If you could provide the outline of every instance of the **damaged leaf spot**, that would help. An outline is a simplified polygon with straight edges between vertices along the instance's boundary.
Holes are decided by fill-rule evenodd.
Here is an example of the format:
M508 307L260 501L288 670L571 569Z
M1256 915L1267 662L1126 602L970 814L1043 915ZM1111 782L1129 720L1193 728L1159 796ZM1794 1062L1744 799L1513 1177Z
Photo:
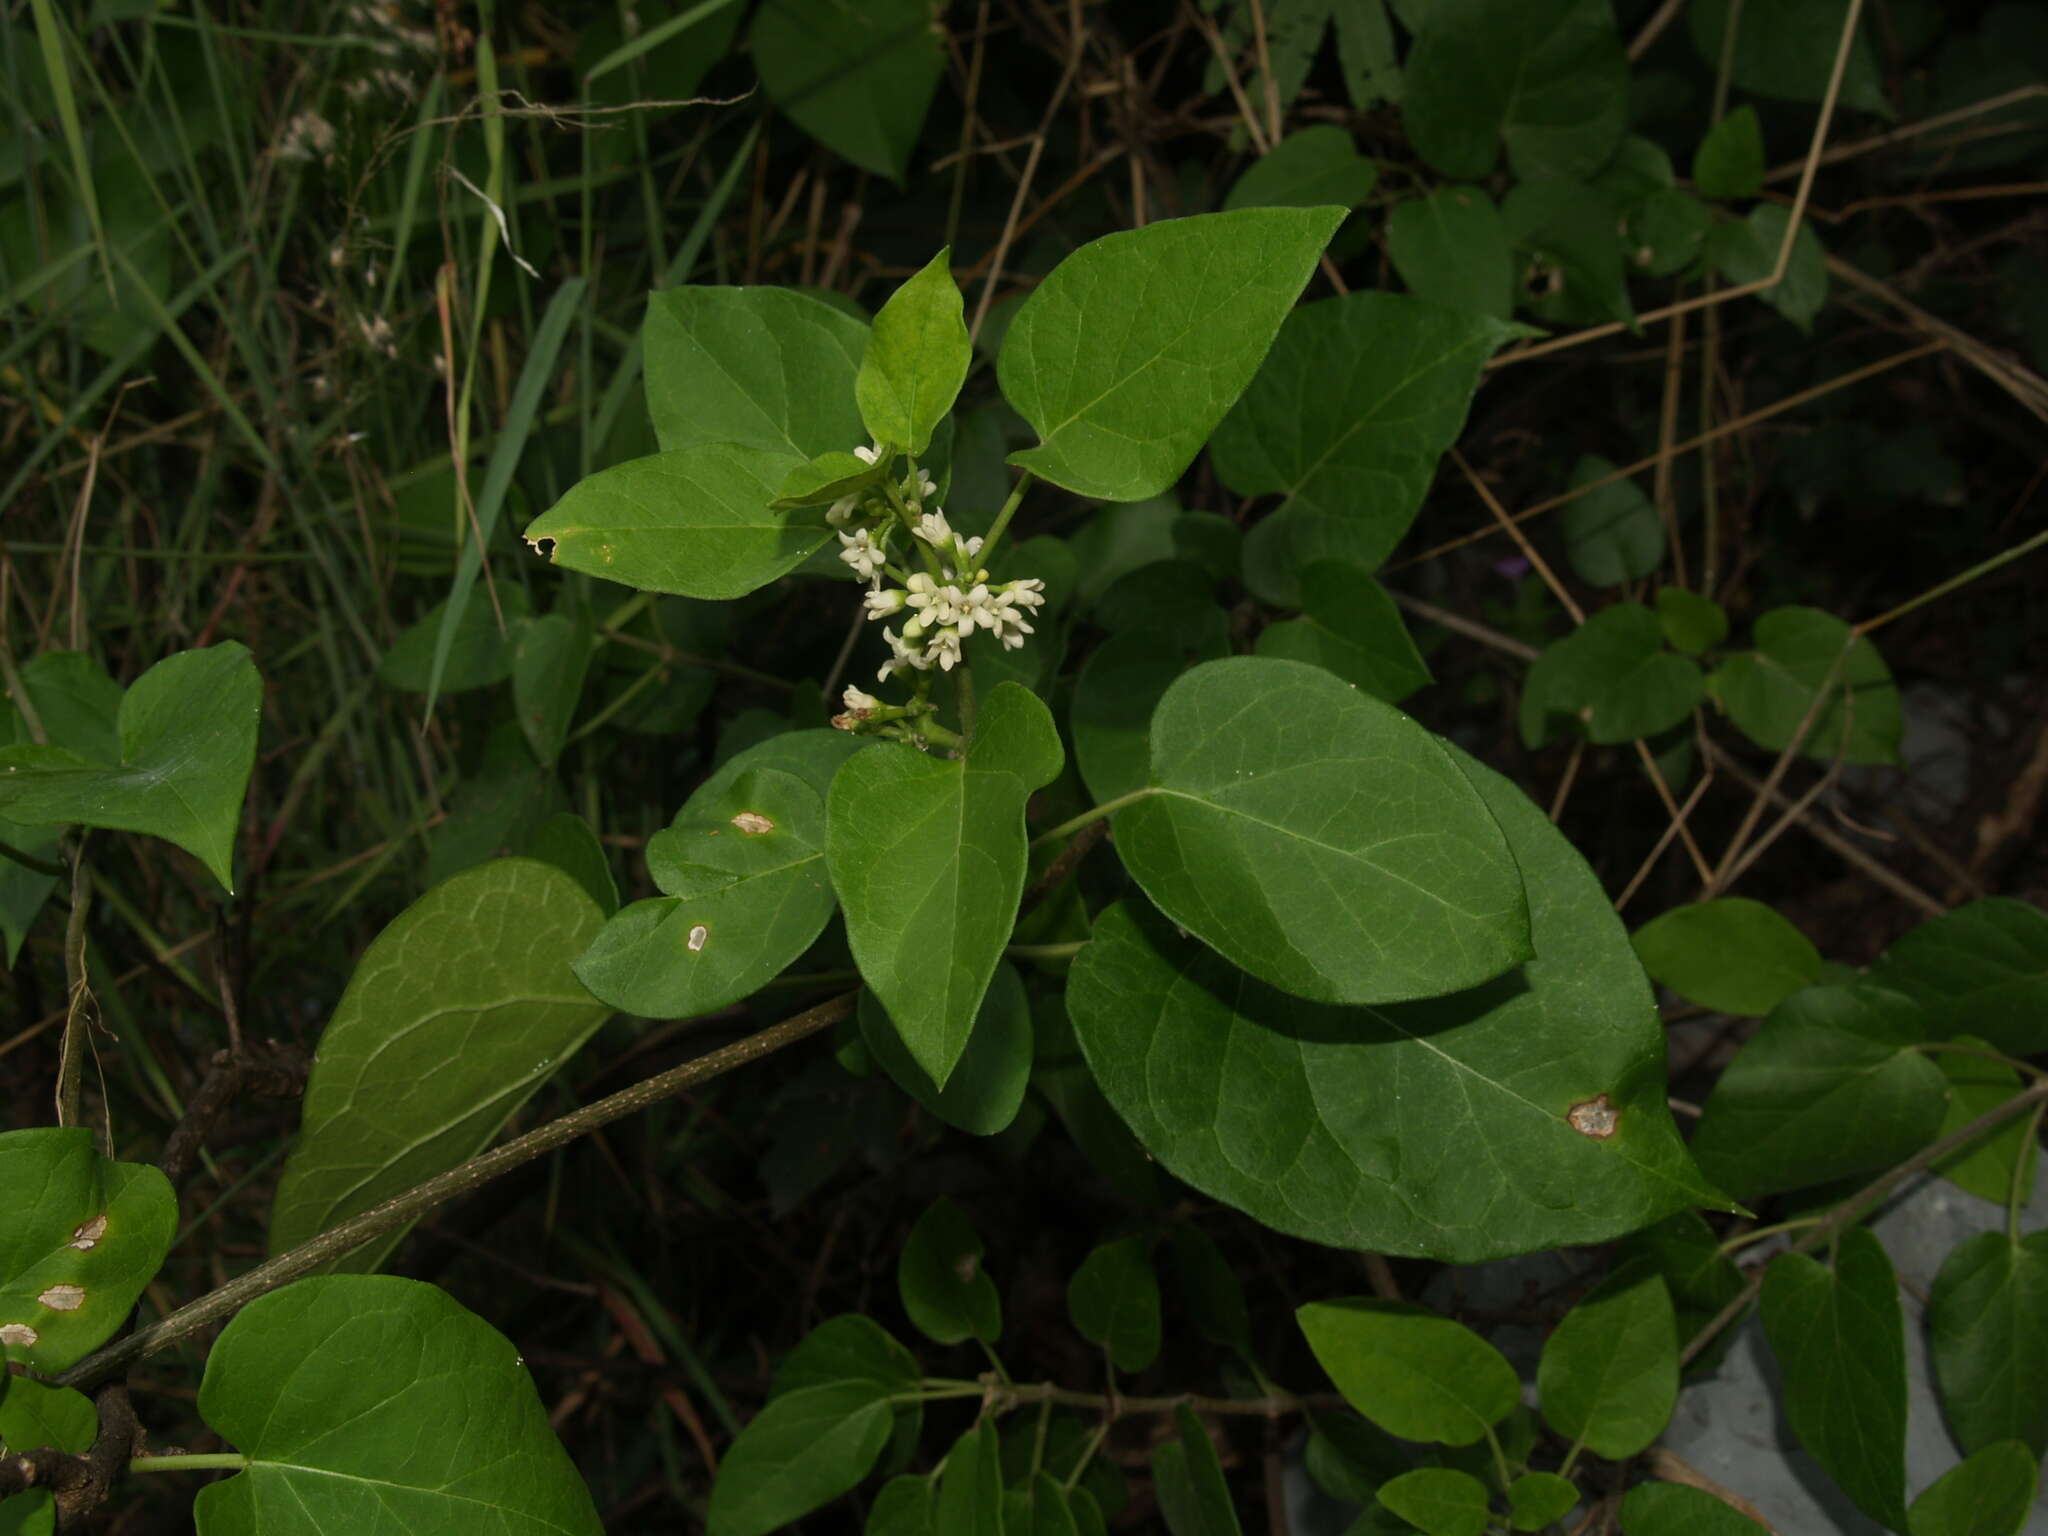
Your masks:
M1567 1112L1567 1121L1575 1131L1590 1138L1603 1140L1613 1136L1618 1128L1620 1112L1603 1093L1591 1099L1573 1104Z
M529 538L526 542L538 553L544 558L552 561L555 550L556 542L552 537L543 536L538 538Z
M86 1291L82 1286L67 1283L53 1285L39 1294L37 1299L44 1306L54 1311L66 1312L79 1310L86 1298Z
M767 816L751 811L742 811L731 818L731 824L743 833L752 836L761 835L775 830L776 824Z
M979 1268L978 1256L972 1253L963 1253L956 1261L953 1267L956 1277L962 1285L971 1284L975 1278Z
M78 1251L89 1251L103 1237L107 1228L107 1216L102 1213L75 1227L69 1246Z
M32 1347L40 1340L37 1330L25 1324L17 1323L0 1324L0 1346L26 1348Z
M687 944L688 949L694 953L702 950L708 940L708 925L699 924L692 927L688 935Z

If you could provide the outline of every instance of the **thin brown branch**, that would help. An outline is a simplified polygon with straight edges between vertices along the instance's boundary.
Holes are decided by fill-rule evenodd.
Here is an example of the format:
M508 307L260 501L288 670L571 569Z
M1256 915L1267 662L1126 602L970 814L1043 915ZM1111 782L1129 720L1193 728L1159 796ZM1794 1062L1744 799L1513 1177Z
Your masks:
M160 1350L235 1312L242 1306L442 1204L543 1155L698 1084L759 1059L839 1022L851 1013L854 995L848 992L742 1040L657 1075L550 1122L494 1150L482 1154L328 1230L79 1362L59 1378L64 1385L89 1386L128 1361Z
M1815 820L1808 818L1800 822L1802 830L1868 877L1928 916L1940 916L1948 910L1945 905L1879 860ZM1753 792L1763 789L1761 782L1745 771L1723 749L1706 742L1704 749L1718 770L1725 772L1739 784ZM1775 790L1763 796L1773 805L1782 808L1792 805L1791 798Z

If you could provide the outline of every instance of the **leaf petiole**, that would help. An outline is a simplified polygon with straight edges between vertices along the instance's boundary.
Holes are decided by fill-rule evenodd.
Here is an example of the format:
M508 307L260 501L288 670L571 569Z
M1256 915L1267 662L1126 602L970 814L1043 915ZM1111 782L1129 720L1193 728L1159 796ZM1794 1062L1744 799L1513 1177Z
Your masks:
M247 1456L238 1452L196 1454L170 1454L135 1457L129 1462L127 1470L132 1473L194 1472L220 1470L242 1470L250 1464Z
M1127 806L1147 797L1155 792L1155 787L1148 785L1100 804L1034 838L1029 846L1034 847L1072 835L1091 823L1108 817Z

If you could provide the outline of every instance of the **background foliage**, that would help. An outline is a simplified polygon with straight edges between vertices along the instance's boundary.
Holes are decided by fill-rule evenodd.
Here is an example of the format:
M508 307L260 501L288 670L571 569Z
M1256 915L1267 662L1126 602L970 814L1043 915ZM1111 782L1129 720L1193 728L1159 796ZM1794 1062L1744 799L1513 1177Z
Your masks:
M533 1479L482 1491L569 1529L769 1531L877 1475L817 1522L953 1531L979 1519L1223 1531L1317 1487L1386 1531L1609 1521L1626 1531L1745 1529L1655 1447L1701 1327L1755 1284L1792 1434L1863 1519L1917 1532L2021 1528L2048 1433L2048 1253L2026 1228L2048 1028L2039 484L2048 356L2040 190L2048 32L2035 6L1919 0L1257 0L1088 6L995 0L501 6L32 4L0 23L9 145L0 159L0 630L9 764L39 776L0 804L6 1128L47 1198L0 1253L21 1302L83 1282L91 1311L44 1310L38 1374L70 1369L139 1303L147 1326L262 1258L515 1133L870 981L829 1034L647 1106L363 1248L329 1275L149 1357L130 1380L150 1448L237 1449L263 1466L200 1495L207 1530L266 1529L319 1482L321 1426L269 1425L254 1360L296 1349L374 1396L411 1382L363 1373L373 1327L465 1361L422 1414L504 1402L500 1453ZM991 798L1034 836L1150 783L1174 790L1119 812L1111 858L1002 868L1026 915L944 938L987 989L971 1027L927 985L931 930L834 919L821 868L838 826L880 829L894 794L821 727L884 654L823 534L760 513L793 461L848 453L882 412L926 434L960 532L986 534L1016 462L1040 474L1006 547L1048 590L1040 635L976 669L1005 760L929 761L932 797ZM1313 885L1188 749L1243 677L1265 713L1250 775L1290 769L1308 727L1351 743L1303 802L1320 804L1400 752L1525 881L1534 954L1515 994L1374 992L1381 962L1467 989L1523 958L1520 935L1272 949L1241 929L1262 904L1317 922ZM1947 1478L1908 1468L1898 1260L1839 1203L2027 1087L2033 1108L1939 1169L1997 1228L1945 1245L1923 1290ZM1128 432L1157 383L1070 399L1042 383L1054 359L1171 297L1250 363L1187 382L1155 436ZM865 327L900 284L951 278L973 348L956 412L877 384ZM1620 1071L1663 1131L1625 1165L1524 1109ZM82 1400L15 1376L0 1437L86 1450ZM655 971L707 903L769 939L727 970ZM192 1519L186 1476L125 1480L87 1524L174 1530ZM756 510L677 541L632 523L676 478ZM706 863L685 840L759 802L787 834ZM446 1476L371 1438L338 1452L430 1501ZM1389 1202L1384 1165L1345 1166L1368 1124L1423 1195ZM1495 1289L1465 1262L1582 1242ZM67 1246L99 1207L148 1217L97 1252ZM1832 1209L1814 1257L1746 1246ZM930 874L876 859L877 904ZM1177 1096L1131 1065L1149 1054L1190 1068ZM1007 1413L975 1424L996 1346ZM408 1056L421 1019L472 1032ZM50 1128L52 1092L104 1138ZM1410 895L1388 891L1372 928L1398 932ZM1365 1028L1380 1057L1329 1048Z

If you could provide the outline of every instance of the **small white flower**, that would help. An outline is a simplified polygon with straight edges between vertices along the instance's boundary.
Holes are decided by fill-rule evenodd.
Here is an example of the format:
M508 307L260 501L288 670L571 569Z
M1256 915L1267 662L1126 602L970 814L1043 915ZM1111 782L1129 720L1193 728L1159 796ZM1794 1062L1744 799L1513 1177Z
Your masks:
M842 700L845 710L858 715L864 715L879 708L881 701L853 686L849 686L843 691Z
M927 652L927 667L931 660L936 660L941 670L949 672L961 659L961 632L950 625L940 628L933 633Z
M957 606L962 634L971 634L977 624L993 633L1000 625L996 607L985 584L977 584L961 596Z
M842 546L840 558L863 579L876 579L885 559L885 551L876 545L867 529L861 528L850 535L841 531L837 536Z
M867 619L872 620L887 617L901 611L906 604L908 594L900 589L870 591L864 598Z
M959 551L966 561L970 563L977 558L985 542L980 535L959 540L957 546Z
M972 612L967 627L976 623L996 634L1007 650L1022 646L1024 636L1036 631L1025 615L1043 602L1042 583L1033 578L1001 585L993 589L978 584L966 597Z
M831 504L825 515L828 524L836 528L842 527L857 510L860 500L858 492L838 499Z
M891 658L883 664L878 673L878 679L885 682L896 672L913 669L926 670L931 666L931 661L922 648L907 644L892 629L884 628L883 634L892 651Z
M914 484L905 484L913 500L919 501L937 495L937 484L928 471L920 467L917 471Z
M856 446L851 452L864 463L871 466L877 462L879 455L879 445L874 446Z
M921 516L915 526L917 536L935 547L942 547L954 540L954 534L942 510L935 510Z

